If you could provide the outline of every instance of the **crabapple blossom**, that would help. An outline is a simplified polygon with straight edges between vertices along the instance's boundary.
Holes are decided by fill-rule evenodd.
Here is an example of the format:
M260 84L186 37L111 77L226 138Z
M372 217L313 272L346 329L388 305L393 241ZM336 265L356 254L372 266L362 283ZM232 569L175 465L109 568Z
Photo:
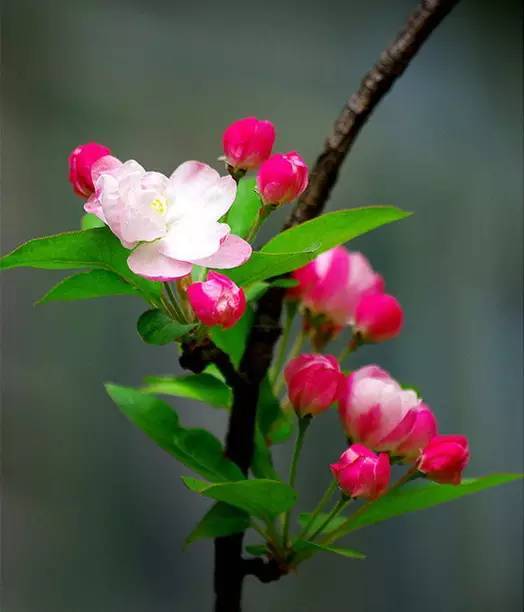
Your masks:
M69 175L69 180L73 187L74 192L81 197L88 198L95 191L91 170L96 161L111 154L110 149L104 145L94 142L78 145L71 153L68 157Z
M374 450L395 452L413 429L421 401L413 390L405 390L386 372L377 366L365 366L354 372L345 379L340 392L339 413L342 424L348 435L354 441L360 442Z
M305 266L293 272L293 277L299 284L288 292L289 298L301 300L306 307L315 314L323 314L336 325L343 326L353 323L357 304L364 294L383 292L384 282L382 277L374 271L365 256L358 252L351 252L344 247L338 246L323 253Z
M206 281L192 283L187 289L187 295L190 303L197 317L204 325L211 326L218 325L224 328L231 328L242 317L246 308L246 298L243 289L239 287L229 278L216 272L210 271Z
M429 479L442 484L451 484L456 485L460 484L463 472L469 460L469 446L467 437L460 435L436 435L423 450L417 465L419 471L425 474Z
M391 470L389 456L385 453L377 454L360 444L352 444L340 457L338 462L330 465L330 469L340 488L347 496L354 498L375 499L381 496L387 489L390 478Z
M426 404L422 403L415 410L415 419L412 428L404 440L395 450L395 455L400 456L409 461L417 458L422 450L432 439L437 434L438 426L435 416L430 408Z
M271 155L271 151L275 140L275 130L274 126L270 121L264 120L259 120L254 117L247 117L236 121L229 125L224 132L223 137L223 148L225 157L228 164L233 167L245 170L257 167Z
M296 151L292 151L285 154L276 154L272 156L261 165L257 177L257 189L265 205L278 205L288 203L300 196L306 188L308 183L308 168L302 157Z
M284 371L284 375L288 388L289 399L296 412L301 416L309 414L314 415L326 410L338 397L340 386L344 378L338 362L334 356L317 354L303 354L288 362Z
M232 268L244 263L251 255L251 246L241 238L232 234L228 225L218 221L232 205L236 195L236 183L231 176L221 177L212 167L197 161L188 161L179 166L169 178L158 172L147 172L137 161L130 160L123 163L116 161L110 169L94 166L95 196L84 205L86 210L99 216L110 228L126 248L134 249L128 259L128 265L133 272L152 280L171 280L190 274L193 265L217 268Z
M402 307L396 298L386 293L369 293L362 296L357 304L355 312L355 329L365 341L378 342L393 338L400 333L403 323L404 316Z

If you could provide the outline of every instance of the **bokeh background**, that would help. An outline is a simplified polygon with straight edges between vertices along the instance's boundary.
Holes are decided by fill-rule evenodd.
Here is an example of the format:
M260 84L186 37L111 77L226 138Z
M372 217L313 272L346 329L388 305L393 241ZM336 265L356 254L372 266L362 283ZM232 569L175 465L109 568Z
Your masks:
M334 0L330 2L181 2L174 0L9 0L3 2L3 157L2 252L32 237L78 227L82 207L66 181L66 155L77 143L94 140L109 144L120 158L136 157L147 167L169 172L185 159L217 160L222 129L233 119L251 114L270 119L278 126L278 150L298 149L311 163L341 106L412 8L412 0ZM355 363L378 362L403 381L415 384L438 413L443 431L468 433L473 450L468 475L522 469L522 67L520 2L464 0L432 37L360 136L330 201L330 209L389 202L417 213L410 219L358 239L353 246L365 252L404 305L408 321L403 335L393 342L362 351ZM212 545L201 541L182 553L182 541L209 504L184 489L178 476L188 472L153 445L119 414L102 389L104 380L138 386L145 375L177 371L175 349L142 345L134 325L145 305L128 297L34 307L34 303L63 273L19 270L2 274L3 546L3 606L5 612L199 612L211 609ZM522 490L516 484L356 533L349 544L369 554L365 563L319 555L296 575L265 586L249 577L245 586L245 609L250 612L322 612L333 610L404 612L520 611L522 607ZM335 413L315 422L300 472L301 502L309 508L328 480L327 465L342 450ZM184 423L205 426L222 436L226 415L197 403L174 401ZM278 449L277 464L284 467L290 449ZM272 221L275 231L285 214L282 210Z

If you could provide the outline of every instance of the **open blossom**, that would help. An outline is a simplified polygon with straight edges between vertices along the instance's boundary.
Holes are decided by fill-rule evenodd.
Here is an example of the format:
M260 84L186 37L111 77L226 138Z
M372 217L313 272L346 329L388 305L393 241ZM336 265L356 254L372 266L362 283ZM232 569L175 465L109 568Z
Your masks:
M365 340L373 342L378 342L390 339L396 336L400 333L403 323L404 316L402 307L396 298L385 293L369 293L362 296L357 304L355 312L355 328L362 336Z
M460 484L463 472L469 460L469 450L468 439L462 435L436 435L424 449L418 463L418 470L426 475L429 479L442 484L452 484L456 485Z
M236 168L247 169L255 168L270 156L275 139L275 129L273 125L270 121L260 120L254 117L247 117L234 122L227 127L223 135L223 147L224 153L227 163Z
M376 454L361 444L352 444L340 457L338 462L330 465L330 469L340 488L347 496L355 498L376 499L386 491L389 483L391 470L389 457L386 453Z
M406 439L414 427L421 405L421 401L413 390L403 390L397 382L386 372L377 366L367 366L354 372L346 378L340 393L339 412L342 424L348 435L354 441L358 441L375 450L389 451L395 454L397 450Z
M78 145L71 153L68 158L69 174L69 179L76 194L87 199L95 190L91 171L93 166L99 159L110 155L111 152L109 148L101 144L94 142Z
M415 419L412 428L403 441L395 450L395 454L402 457L407 460L415 460L420 454L423 448L436 436L438 428L437 422L435 416L430 408L426 404L422 403L415 410Z
M216 272L210 271L206 281L192 283L187 290L188 299L196 315L201 322L208 326L218 325L224 328L231 328L242 317L246 308L246 299L243 289L239 287L229 278Z
M215 170L202 162L188 161L179 166L169 178L158 172L147 172L138 162L131 160L122 163L109 156L100 160L101 166L93 166L96 192L85 205L85 211L94 213L106 223L126 248L134 249L128 259L128 265L133 272L153 280L170 280L190 274L193 265L217 268L232 268L244 263L251 254L251 246L239 237L231 234L229 225L218 221L230 208L236 196L236 183L231 176L221 177ZM110 160L111 168L104 167Z
M315 415L327 409L338 397L340 385L343 381L343 376L338 362L334 356L317 354L303 354L288 362L284 372L285 379L287 383L289 400L297 413L302 416L308 414Z
M373 270L368 260L360 252L351 252L342 246L338 246L321 254L314 260L303 267L293 272L293 278L297 280L299 284L288 292L289 297L299 299L315 314L322 314L337 325L342 326L354 323L356 305L364 294L383 292L384 282L381 276Z
M304 160L295 150L285 154L275 154L262 164L257 175L257 189L264 203L270 205L278 205L288 203L300 196L306 188L308 183L308 168Z

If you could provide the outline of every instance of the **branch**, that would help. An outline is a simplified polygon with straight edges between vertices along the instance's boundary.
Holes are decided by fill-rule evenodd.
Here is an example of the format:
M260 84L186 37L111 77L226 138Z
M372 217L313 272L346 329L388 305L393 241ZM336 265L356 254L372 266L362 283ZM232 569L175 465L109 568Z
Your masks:
M326 141L324 150L318 158L311 173L308 186L284 227L290 227L301 223L317 216L322 211L337 180L339 170L346 156L351 149L360 131L384 96L403 73L412 59L432 32L460 0L423 0L410 16L402 30L394 41L381 55L377 63L364 77L357 92L351 96L335 123L333 132Z

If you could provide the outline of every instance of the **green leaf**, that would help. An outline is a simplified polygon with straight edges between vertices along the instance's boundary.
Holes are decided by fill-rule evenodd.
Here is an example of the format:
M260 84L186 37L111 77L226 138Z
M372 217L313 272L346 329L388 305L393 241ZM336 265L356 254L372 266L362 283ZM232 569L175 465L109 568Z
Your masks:
M291 288L297 285L299 283L295 279L289 278L281 278L272 282L258 281L245 288L245 292L247 301L250 302L258 300L271 287Z
M296 252L266 253L256 250L246 264L234 269L223 272L240 286L245 286L274 276L278 276L299 268L303 266L313 259L319 254L318 248L319 242L307 250Z
M328 517L328 513L319 513L315 518L309 530L310 533L314 533L318 529L325 523ZM331 531L341 526L348 518L344 516L337 516L330 520L327 529L323 529L320 533L324 533L327 531ZM309 522L311 515L311 513L304 512L299 514L298 523L303 530Z
M296 492L289 486L281 482L265 479L249 480L212 484L187 477L181 477L185 484L190 490L237 507L257 517L267 520L271 520L281 513L290 509L296 502Z
M170 376L150 376L146 378L146 386L141 390L150 393L157 393L187 398L197 400L219 408L230 408L232 401L232 393L230 388L223 382L210 374L204 373L176 377Z
M282 413L280 403L275 396L268 376L266 374L260 386L259 396L257 404L257 421L262 434L267 437L275 421L281 417Z
M81 230L86 230L98 228L105 226L104 222L99 219L95 214L87 213L82 216L81 221Z
M42 304L54 301L69 301L80 300L119 295L140 295L137 289L124 280L115 273L104 270L95 270L81 273L66 278L61 281L45 294L37 303Z
M292 434L296 420L293 412L289 413L280 412L282 413L272 424L268 436L272 444L277 444L282 443L288 440Z
M137 322L137 330L142 339L149 344L164 345L174 341L181 337L196 327L196 324L183 324L174 320L159 309L152 309L143 313L139 318Z
M261 249L264 254L273 253L304 251L315 247L316 255L381 226L407 217L412 214L390 206L372 206L370 207L349 209L330 212L291 228L275 236Z
M406 217L412 214L386 205L337 211L325 214L280 233L263 246L261 250L253 253L250 259L246 264L227 273L238 284L242 286L286 273L303 266L321 253L329 249L386 224Z
M22 267L27 267L45 269L78 269L83 268L100 269L115 273L141 292L148 300L154 303L158 303L161 293L162 285L145 279L131 272L127 264L129 253L107 227L95 229L64 233L31 240L21 245L10 253L0 258L0 269L8 269Z
M236 198L227 215L227 222L231 229L232 233L240 236L244 238L248 235L250 229L257 218L259 210L261 206L261 200L255 189L256 185L256 178L244 178L239 181Z
M254 449L251 467L251 471L256 478L265 478L273 480L279 480L279 477L273 465L271 452L267 445L264 437L261 432L259 427L257 425L255 432Z
M365 559L366 557L364 554L358 551L351 549L337 547L322 545L309 541L297 540L293 546L294 550L299 553L306 552L327 552L354 559Z
M109 395L127 418L160 446L186 466L214 482L239 480L245 478L238 467L224 456L224 450L220 442L208 431L201 429L187 429L180 425L178 415L170 406L156 397L131 388L107 384L106 389Z
M198 540L206 538L212 538L230 535L244 531L249 527L250 523L249 517L244 511L222 502L216 502L204 516L187 538L185 542L186 546Z
M266 546L267 545L246 545L245 547L246 551L255 556L263 556L267 554L268 550Z
M251 307L248 306L243 316L232 328L224 329L218 326L212 327L209 331L210 337L217 346L229 355L234 366L238 366L243 355L247 341L248 336L254 319L254 313Z
M429 481L414 481L399 489L395 489L373 503L352 521L350 517L346 527L337 531L337 537L341 537L351 532L369 525L375 524L403 514L422 510L500 485L523 478L523 474L500 473L473 479L465 479L459 486L437 484Z

